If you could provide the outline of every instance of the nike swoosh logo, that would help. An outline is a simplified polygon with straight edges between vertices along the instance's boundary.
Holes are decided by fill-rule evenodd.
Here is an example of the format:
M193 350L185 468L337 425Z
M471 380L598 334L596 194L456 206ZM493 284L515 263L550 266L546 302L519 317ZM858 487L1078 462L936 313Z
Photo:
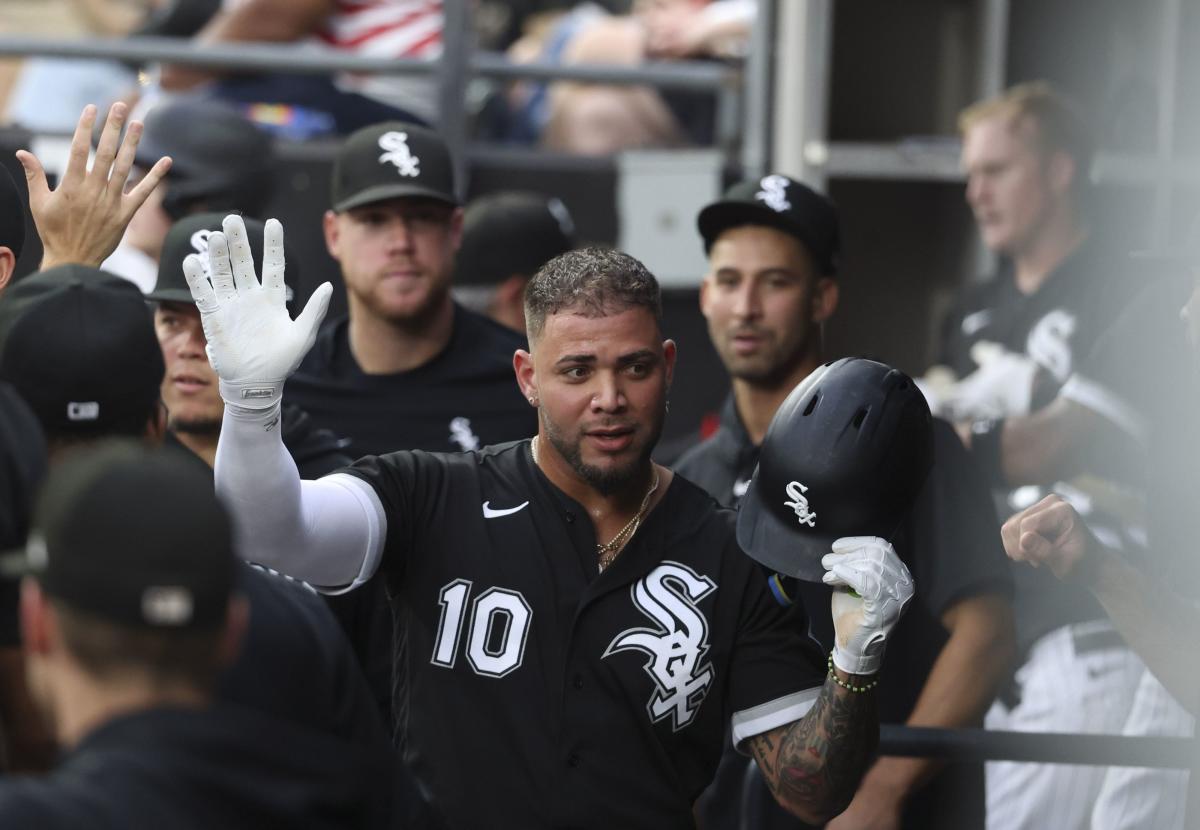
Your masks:
M514 514L525 508L530 503L526 501L517 506L511 508L497 509L490 508L490 501L485 501L482 505L483 518L488 519L502 517Z

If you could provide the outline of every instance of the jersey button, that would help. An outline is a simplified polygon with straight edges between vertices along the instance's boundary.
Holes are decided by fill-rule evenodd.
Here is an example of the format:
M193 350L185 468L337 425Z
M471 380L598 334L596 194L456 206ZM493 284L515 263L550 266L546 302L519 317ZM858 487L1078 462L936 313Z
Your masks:
M573 769L579 766L580 760L578 753L572 752L567 755L566 762L568 767Z
M565 520L569 523L573 523L575 520L575 514L569 511L565 513Z
M572 680L572 684L575 689L579 690L583 689L584 685L583 677L579 674L575 674Z

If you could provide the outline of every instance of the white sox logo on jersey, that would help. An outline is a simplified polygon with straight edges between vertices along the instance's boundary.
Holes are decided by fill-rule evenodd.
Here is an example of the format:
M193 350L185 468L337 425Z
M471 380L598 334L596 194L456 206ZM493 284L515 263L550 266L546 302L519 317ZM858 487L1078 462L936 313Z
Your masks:
M480 441L477 435L472 431L470 419L463 417L456 417L451 420L449 425L450 433L450 440L455 443L465 452L477 450L480 446Z
M809 510L808 499L803 495L809 490L806 486L794 480L787 485L786 492L791 501L785 501L785 506L793 509L800 524L813 528L815 524L816 513Z
M1060 383L1065 382L1072 372L1072 352L1070 342L1076 328L1076 317L1064 309L1057 309L1047 314L1038 321L1031 330L1027 340L1026 351L1033 360L1052 374Z
M763 178L760 183L761 190L754 195L773 211L782 212L791 209L791 205L786 196L786 190L788 183L788 179L780 175L770 175Z
M715 676L711 662L702 663L709 649L707 620L695 605L717 587L709 577L699 575L687 565L666 560L632 587L631 596L636 607L658 625L653 628L628 629L615 637L602 657L626 650L640 650L651 656L644 667L657 686L646 707L652 723L671 717L673 732L691 724Z
M412 153L407 143L407 132L391 131L381 135L378 141L378 146L385 151L379 158L380 163L390 163L396 167L399 175L406 177L417 177L420 173L419 167L420 159Z

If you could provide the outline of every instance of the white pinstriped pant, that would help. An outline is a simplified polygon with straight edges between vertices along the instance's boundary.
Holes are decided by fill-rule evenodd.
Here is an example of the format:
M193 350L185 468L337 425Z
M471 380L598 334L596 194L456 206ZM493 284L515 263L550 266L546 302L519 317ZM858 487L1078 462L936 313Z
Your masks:
M984 719L988 729L1036 732L1095 733L1120 734L1124 729L1133 707L1135 695L1145 670L1141 660L1125 647L1114 647L1076 654L1073 633L1108 624L1089 623L1057 629L1039 639L1015 675L1022 697L1012 711L997 701ZM987 830L1089 830L1092 812L1103 788L1108 768L1085 765L1040 764L993 761L985 765ZM1154 830L1169 830L1169 826L1149 825Z
M1092 815L1092 830L1176 830L1184 826L1189 772L1185 770L1110 767ZM1122 731L1124 735L1185 737L1192 735L1195 723L1193 718L1167 691L1147 669L1142 675L1130 714Z

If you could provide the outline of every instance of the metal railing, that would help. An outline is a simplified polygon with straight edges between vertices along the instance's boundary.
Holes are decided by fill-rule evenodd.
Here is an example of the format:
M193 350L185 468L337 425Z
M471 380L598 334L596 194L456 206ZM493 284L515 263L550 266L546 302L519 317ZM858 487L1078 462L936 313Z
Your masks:
M568 66L547 62L513 63L499 53L472 51L468 34L467 3L448 3L442 58L435 61L405 58L384 59L347 54L330 48L306 45L251 42L232 44L206 44L166 37L101 38L73 39L6 34L0 35L0 58L33 56L145 63L169 63L196 68L248 72L271 72L291 74L326 74L342 72L433 77L438 82L438 128L460 167L464 162L469 141L464 106L467 83L474 78L497 80L572 81L621 85L649 85L660 89L713 92L718 101L718 125L727 131L720 139L724 145L732 144L740 129L737 113L742 96L743 73L738 66L702 61L650 62L636 66L576 64Z

